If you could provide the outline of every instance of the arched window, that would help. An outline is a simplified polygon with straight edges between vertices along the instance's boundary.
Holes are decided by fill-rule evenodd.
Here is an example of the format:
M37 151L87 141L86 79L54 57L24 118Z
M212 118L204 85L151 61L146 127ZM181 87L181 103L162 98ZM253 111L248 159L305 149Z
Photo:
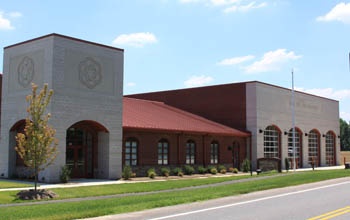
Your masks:
M296 165L296 169L297 168L302 166L301 149L302 151L302 134L300 130L296 128L295 127L294 143L293 140L293 129L290 129L288 133L288 158L290 159L291 163L291 167L293 167L294 157L295 156ZM295 151L294 150L295 147ZM293 153L295 152L295 154Z
M194 141L190 140L188 142L187 140L186 147L186 164L194 164L195 162L196 149L196 145Z
M280 146L280 132L278 128L272 125L267 127L266 128L264 131L264 157L267 158L279 158L280 156L279 150Z
M124 164L129 166L133 166L137 165L138 144L138 140L134 138L130 138L125 141L125 147L124 156L125 160Z
M333 132L329 131L326 135L326 148L325 146L326 154L326 163L328 166L332 166L335 165L335 136Z
M165 139L161 139L158 143L158 164L161 165L168 165L169 146L169 144L167 140Z
M218 142L214 141L213 141L210 146L210 163L213 164L217 164L218 162L219 149L219 145Z
M315 130L311 130L308 135L308 161L311 165L312 163L315 165L319 166L320 164L320 158L319 147L320 140L319 142L320 137L319 133Z

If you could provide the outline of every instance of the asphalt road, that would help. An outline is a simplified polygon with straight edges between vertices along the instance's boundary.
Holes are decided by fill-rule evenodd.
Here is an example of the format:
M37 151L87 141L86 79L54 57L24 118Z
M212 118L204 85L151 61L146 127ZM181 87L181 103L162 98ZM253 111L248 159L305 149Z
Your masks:
M293 219L297 220L304 219L314 220L323 219L332 219L337 220L346 219L350 219L350 177L291 187L263 191L237 196L227 197L219 199L155 209L138 212L107 216L96 218L100 220L105 219L123 219L134 220L147 219L158 220L163 219L176 220L180 219L203 220L222 220L227 219L252 220L256 219L281 220Z

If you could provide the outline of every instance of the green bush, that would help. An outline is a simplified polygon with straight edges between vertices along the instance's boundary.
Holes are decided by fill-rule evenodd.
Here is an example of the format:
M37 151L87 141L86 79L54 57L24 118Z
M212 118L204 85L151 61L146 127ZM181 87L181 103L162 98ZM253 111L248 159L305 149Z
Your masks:
M236 168L232 168L232 171L230 172L234 173L238 173L238 169Z
M154 168L150 168L149 170L148 168L147 175L148 177L152 179L154 179L157 175L157 174Z
M218 171L218 172L222 173L222 170L225 170L226 173L226 167L223 165L218 165L217 169Z
M132 170L130 166L125 166L123 169L122 174L122 178L125 180L129 180L132 176L133 172L132 174Z
M67 166L65 165L61 167L60 178L61 182L63 183L67 183L69 181L71 173L71 169Z
M208 173L212 173L211 172L210 170L213 168L214 168L216 167L212 165L208 165L206 169L207 174Z
M211 167L213 168L210 168L209 172L214 175L218 173L216 172L218 172L216 167Z
M185 165L184 168L184 173L187 175L192 175L195 171L195 169L191 166L189 165Z
M183 176L183 172L181 168L179 167L177 167L172 170L172 171L174 175L179 176L179 173L182 173Z
M244 161L242 163L242 171L245 172L249 172L250 170L250 160L248 159L244 159Z
M167 167L162 167L161 170L161 174L166 177L168 177L170 173L170 169Z
M198 168L197 169L199 174L203 174L207 173L207 169L206 168L202 166L198 166Z

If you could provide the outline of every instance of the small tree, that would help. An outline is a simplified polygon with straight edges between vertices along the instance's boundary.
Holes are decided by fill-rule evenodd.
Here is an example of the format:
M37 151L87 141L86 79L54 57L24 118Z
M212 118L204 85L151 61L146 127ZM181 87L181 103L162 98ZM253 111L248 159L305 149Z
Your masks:
M48 166L52 164L57 155L57 147L58 141L54 136L56 131L48 125L48 122L50 117L50 113L45 113L47 107L53 94L52 90L48 91L48 86L46 83L38 95L37 92L37 86L32 82L32 94L27 96L26 100L29 104L28 109L27 107L28 116L25 121L25 126L24 133L18 133L16 136L17 145L15 149L19 155L23 160L25 165L32 169L35 180L35 193L37 190L38 174Z

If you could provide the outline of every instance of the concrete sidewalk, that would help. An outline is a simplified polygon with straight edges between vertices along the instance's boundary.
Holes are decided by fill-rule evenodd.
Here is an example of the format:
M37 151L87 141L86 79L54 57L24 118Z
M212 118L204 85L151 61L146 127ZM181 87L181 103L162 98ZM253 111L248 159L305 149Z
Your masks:
M61 188L68 188L86 186L92 186L103 185L116 184L131 183L142 182L140 181L128 181L120 179L121 180L116 180L96 179L73 179L66 183L51 184L43 183L38 183L38 189L42 189ZM0 191L16 191L20 190L33 189L34 186L34 182L24 181L13 181L15 182L27 184L32 184L33 186L31 187L11 188L0 189ZM11 181L13 180L8 180Z

